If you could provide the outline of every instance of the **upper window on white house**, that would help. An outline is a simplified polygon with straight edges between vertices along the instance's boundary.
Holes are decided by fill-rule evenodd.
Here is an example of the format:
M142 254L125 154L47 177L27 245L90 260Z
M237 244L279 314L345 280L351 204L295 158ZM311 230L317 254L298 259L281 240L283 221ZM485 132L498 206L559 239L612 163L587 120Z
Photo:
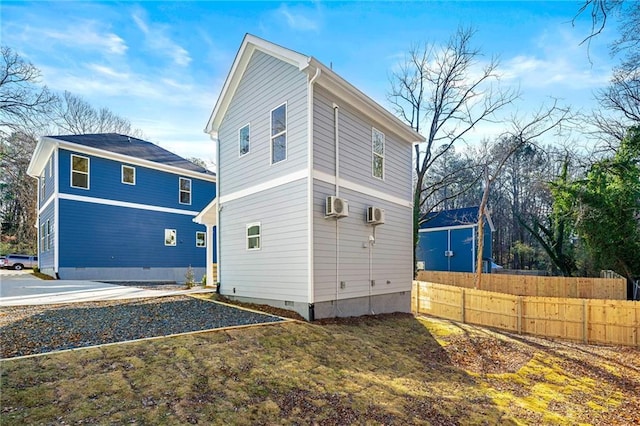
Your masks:
M179 180L179 200L180 204L191 204L191 179L184 178L180 177Z
M135 168L130 166L122 165L121 182L125 184L135 185L136 172Z
M274 164L281 161L286 160L287 156L287 105L285 103L271 111L271 163Z
M201 231L197 231L196 234L196 247L206 247L206 233Z
M246 226L247 246L247 250L259 250L261 247L261 223L251 223Z
M249 153L250 149L250 125L248 124L240 129L239 130L239 155L242 156Z
M384 179L384 162L385 140L385 135L381 132L374 128L372 128L372 172L373 176L380 179Z
M89 181L90 163L89 158L71 154L71 186L77 188L89 189Z
M165 229L164 232L164 245L167 246L176 246L177 238L177 231L174 229Z

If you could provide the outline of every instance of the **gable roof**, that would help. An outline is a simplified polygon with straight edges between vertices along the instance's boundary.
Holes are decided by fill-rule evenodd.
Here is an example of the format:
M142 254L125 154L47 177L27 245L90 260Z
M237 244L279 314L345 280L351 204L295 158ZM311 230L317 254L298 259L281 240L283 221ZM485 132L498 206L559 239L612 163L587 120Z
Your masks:
M322 86L372 119L376 124L381 125L402 137L402 139L411 143L418 142L423 142L425 138L351 84L313 57L305 55L270 42L250 34L246 34L221 91L220 95L204 131L217 139L217 132L236 91L253 53L258 50L277 58L296 67L307 74L310 80L313 79L314 83Z
M55 136L48 136L41 138L32 157L28 172L31 176L39 176L48 158L55 147L60 147L114 159L118 161L123 161L150 167L161 168L176 172L186 171L213 177L214 173L183 158L153 143L125 135L113 133L105 133L103 134L65 135Z
M446 210L428 213L424 218L426 221L420 225L420 229L450 228L451 227L476 225L478 220L478 215L479 207L477 206L471 207ZM489 212L487 210L486 215L486 219L492 231L495 231Z

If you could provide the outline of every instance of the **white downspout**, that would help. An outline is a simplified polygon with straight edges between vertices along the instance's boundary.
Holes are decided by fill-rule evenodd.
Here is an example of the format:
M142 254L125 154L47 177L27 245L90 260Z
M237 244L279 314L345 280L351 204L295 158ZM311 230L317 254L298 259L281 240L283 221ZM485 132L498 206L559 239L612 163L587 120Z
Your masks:
M313 86L316 80L321 75L321 69L317 68L314 75L308 82L308 91L307 95L308 99L308 124L308 162L307 166L308 172L307 182L308 202L307 214L308 226L308 280L308 302L310 312L315 300L314 293L314 255L313 246L314 242L313 238L314 228L313 220L314 210L314 200L313 185L314 181L313 177L314 163L313 155L314 145L313 133L314 119L313 109L314 105L314 93Z
M340 196L339 150L339 106L335 103L333 103L334 119L334 139L335 161L335 192L336 198ZM335 219L336 227L336 257L335 261L336 267L336 292L335 296L336 316L338 316L340 311L338 304L340 285L340 234L339 219Z

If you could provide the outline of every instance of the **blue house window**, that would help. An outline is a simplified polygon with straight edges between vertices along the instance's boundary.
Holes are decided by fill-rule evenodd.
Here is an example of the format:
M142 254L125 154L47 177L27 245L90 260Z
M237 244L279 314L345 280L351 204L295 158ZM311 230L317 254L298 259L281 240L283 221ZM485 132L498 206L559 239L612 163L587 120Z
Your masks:
M271 163L274 164L287 159L287 105L285 103L271 111Z
M248 124L239 130L239 155L242 156L249 153L250 149L250 125Z
M40 251L42 252L46 251L45 240L46 242L46 227L45 223L42 223L41 225L40 236L41 242L40 247Z
M179 180L179 200L180 204L191 204L191 179L184 178L180 177Z
M90 163L89 158L71 154L71 187L85 189L89 189L89 183Z
M164 245L167 246L176 246L177 236L177 231L174 229L165 229L164 232Z
M197 231L196 234L196 247L206 247L206 233L201 231Z
M46 194L46 180L44 172L43 173L41 177L41 201L43 202L45 198Z
M135 172L135 168L131 166L122 165L121 182L125 184L134 185L135 185L135 179L136 175Z

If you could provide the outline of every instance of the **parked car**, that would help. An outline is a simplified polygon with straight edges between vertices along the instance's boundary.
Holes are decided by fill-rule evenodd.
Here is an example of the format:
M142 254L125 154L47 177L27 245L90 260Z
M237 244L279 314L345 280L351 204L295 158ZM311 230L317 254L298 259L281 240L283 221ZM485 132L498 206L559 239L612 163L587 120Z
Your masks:
M29 255L17 254L8 254L2 261L1 268L8 268L16 270L21 270L25 268L32 268L38 265L38 257Z

